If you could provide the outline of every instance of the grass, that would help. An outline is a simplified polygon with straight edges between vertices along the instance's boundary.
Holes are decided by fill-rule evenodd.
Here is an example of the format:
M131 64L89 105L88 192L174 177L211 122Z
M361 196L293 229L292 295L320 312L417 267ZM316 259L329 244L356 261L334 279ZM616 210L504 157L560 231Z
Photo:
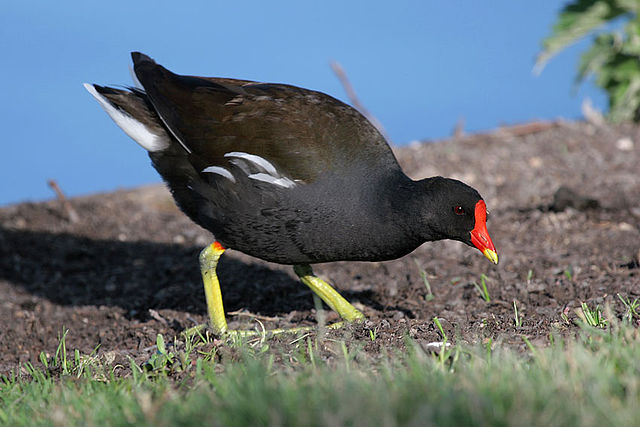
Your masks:
M573 268L572 266L568 266L564 271L564 276L570 281L572 281L574 276L573 272Z
M527 275L526 279L527 283L530 283L533 277L533 270L531 269L529 269L527 273Z
M425 296L425 301L427 302L432 301L435 297L433 293L431 288L430 283L428 280L426 270L422 269L418 261L419 260L414 259L415 263L418 268L420 275L425 286L427 292Z
M604 316L601 307L596 305L595 309L591 309L585 302L581 302L581 312L579 311L576 313L584 323L585 322L588 326L595 327L604 329L607 325L607 321Z
M479 286L477 282L473 282L474 285L476 289L479 293L482 298L487 302L490 302L491 300L486 283L487 277L485 274L481 274L480 279L480 284Z
M237 354L224 363L215 362L218 349L208 335L198 335L166 342L158 337L156 358L141 367L132 362L132 374L125 378L117 378L116 367L103 363L98 356L66 355L65 333L61 334L59 350L47 363L48 369L37 369L28 363L23 367L27 374L9 376L0 380L0 425L230 425L520 425L569 426L632 425L640 418L640 331L625 322L611 321L605 330L584 325L579 338L569 341L556 337L550 347L535 347L524 337L529 352L522 353L490 343L482 347L455 345L433 354L408 340L406 353L372 358L358 349L358 343L334 342L308 336L298 341L276 364L277 355L264 340L237 343L233 348ZM327 346L335 347L334 358L322 357L318 349ZM438 320L433 320L446 342L447 338Z
M441 367L444 367L445 363L450 359L453 353L453 350L449 349L450 344L448 342L448 338L441 324L440 320L436 317L433 318L434 323L441 335L443 340L440 344L440 348L437 354L437 361Z
M623 319L628 322L632 322L634 318L640 319L640 302L638 298L635 298L632 302L628 296L623 296L618 293L617 296L622 303L625 308L625 312L623 316Z
M514 323L516 328L518 328L522 327L522 321L523 323L522 316L519 312L516 304L516 300L513 300L514 316Z

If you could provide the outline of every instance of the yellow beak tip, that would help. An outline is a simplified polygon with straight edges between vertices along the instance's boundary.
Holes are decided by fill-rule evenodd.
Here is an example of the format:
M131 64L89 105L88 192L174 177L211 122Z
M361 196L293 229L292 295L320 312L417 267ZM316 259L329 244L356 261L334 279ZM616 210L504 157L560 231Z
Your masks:
M482 252L485 256L487 258L492 262L495 264L498 264L498 256L496 252L490 249L486 249Z

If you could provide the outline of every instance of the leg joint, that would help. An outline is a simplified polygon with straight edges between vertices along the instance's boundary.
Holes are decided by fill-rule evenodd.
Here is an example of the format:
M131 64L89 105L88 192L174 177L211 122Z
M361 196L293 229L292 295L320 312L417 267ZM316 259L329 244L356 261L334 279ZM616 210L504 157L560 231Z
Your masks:
M224 253L225 249L218 242L214 242L206 247L200 252L199 259L200 264L201 268L215 268L221 255Z
M306 264L298 264L293 266L294 272L300 277L310 276L313 275L313 271L310 265Z

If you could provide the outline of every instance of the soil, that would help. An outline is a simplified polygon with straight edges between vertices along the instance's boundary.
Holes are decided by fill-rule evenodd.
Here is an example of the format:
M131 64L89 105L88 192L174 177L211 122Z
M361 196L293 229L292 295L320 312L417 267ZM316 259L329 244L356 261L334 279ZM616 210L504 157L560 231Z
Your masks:
M443 340L432 319L438 316L450 341L474 343L498 342L517 347L524 346L522 335L538 346L548 343L550 333L573 334L579 329L574 322L581 302L611 309L606 316L621 318L625 309L616 295L640 298L640 128L628 125L614 127L580 122L539 122L433 143L418 143L394 149L407 174L415 178L440 175L461 179L479 190L490 209L489 230L499 253L500 265L494 266L476 250L454 241L428 243L399 260L375 263L340 262L315 266L316 271L366 314L367 322L327 332L359 344L363 351L374 354L403 348L407 335L422 345ZM188 219L175 206L165 188L159 185L71 199L13 205L0 208L0 374L9 372L28 360L36 364L41 351L53 356L63 327L69 329L66 347L88 354L94 350L126 365L128 356L141 363L153 354L157 333L172 338L184 329L206 321L206 308L197 260L199 252L213 237ZM231 327L256 328L259 320L268 328L316 324L317 314L310 291L297 280L290 267L267 263L237 252L227 251L218 266L226 311L241 313L229 317ZM484 273L491 301L482 299L474 283L479 283ZM424 271L434 297L430 299L420 271ZM523 324L515 326L514 301ZM328 321L337 320L334 313L326 312Z

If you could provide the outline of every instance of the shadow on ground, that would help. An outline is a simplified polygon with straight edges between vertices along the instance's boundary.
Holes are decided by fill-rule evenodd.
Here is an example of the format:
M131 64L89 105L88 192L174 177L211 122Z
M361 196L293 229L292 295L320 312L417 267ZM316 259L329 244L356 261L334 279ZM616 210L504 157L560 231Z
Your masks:
M64 233L56 234L38 231L12 230L0 227L0 278L20 286L29 293L45 298L59 305L119 306L132 316L147 313L149 309L169 309L205 314L205 304L198 264L199 247L186 247L181 245L140 241L124 242L109 240L96 240ZM283 315L292 310L310 310L313 306L311 292L292 276L282 271L273 270L261 265L246 263L228 256L222 256L218 270L226 309L232 311L242 308L268 316ZM344 296L371 299L367 292L346 292Z

